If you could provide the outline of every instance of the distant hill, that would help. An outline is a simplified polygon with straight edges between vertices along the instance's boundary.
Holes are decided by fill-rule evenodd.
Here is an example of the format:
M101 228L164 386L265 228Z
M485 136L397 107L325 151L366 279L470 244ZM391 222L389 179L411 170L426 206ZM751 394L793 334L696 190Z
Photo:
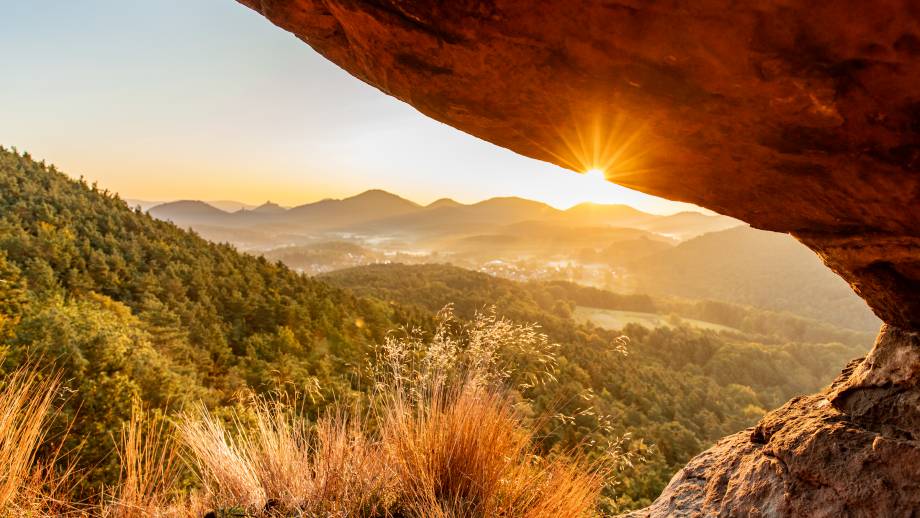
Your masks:
M256 208L236 211L209 212L203 206L195 209L185 206L186 202L176 202L159 205L150 210L152 215L185 227L198 225L223 226L229 229L256 229L264 233L293 233L310 234L335 232L368 235L408 236L413 239L435 236L467 237L479 234L497 234L502 227L525 222L549 222L570 228L597 227L633 228L681 239L741 224L735 219L689 212L668 216L652 215L625 205L580 204L562 212L542 202L513 197L498 197L467 205L445 197L424 207L387 191L371 190L349 198L324 200L287 209L274 204L266 204Z
M635 238L615 241L605 248L598 250L583 250L579 256L580 260L587 263L594 263L607 264L611 266L624 266L629 265L636 261L670 249L673 243L658 236L641 235Z
M287 211L287 209L275 203L269 201L255 208L251 209L252 212L264 214L278 214L283 213ZM245 208L240 210L246 210Z
M152 208L147 211L155 218L173 222L180 226L185 226L205 224L223 224L230 215L230 214L207 203L201 201L189 200L182 200L158 205Z
M250 210L254 208L254 205L232 200L204 200L210 205L226 212L234 212L242 210Z
M575 227L552 221L526 221L497 228L494 232L462 237L446 243L446 247L455 252L467 252L499 258L511 254L536 254L548 257L561 253L568 255L574 250L591 249L599 244L608 243L620 243L635 247L634 242L645 243L654 243L668 249L675 244L666 238L638 229L601 226ZM654 244L648 247L658 251Z
M430 209L442 207L454 207L461 206L462 204L452 199L448 198L441 198L424 207Z
M646 221L652 217L652 215L641 211L630 206L621 204L607 205L592 203L583 203L574 206L564 211L566 217L577 220L581 224L606 224L614 221L620 224L625 224L636 223Z
M725 216L711 215L688 211L666 216L649 214L626 205L602 205L584 202L565 211L559 218L575 225L582 226L609 225L614 226L636 228L665 235L681 240L708 233L742 225L742 222Z
M397 218L371 220L359 230L371 232L419 232L437 234L445 232L460 233L481 233L494 228L518 223L540 221L573 228L600 227L632 228L661 234L680 239L741 225L739 221L723 216L711 216L700 213L688 212L667 216L649 214L625 205L580 204L565 211L561 211L543 203L512 197L490 199L471 205L448 203L432 204L424 211L409 213Z
M788 235L757 230L744 226L700 236L658 253L633 261L628 268L637 281L636 290L644 293L677 295L683 297L711 299L791 312L856 330L877 330L881 323L848 285L821 262L814 253Z
M744 222L719 215L707 215L690 211L685 211L676 214L658 217L638 225L636 227L652 232L658 233L679 239L685 239L705 234L742 226Z
M198 225L221 226L234 229L260 226L266 232L282 230L289 231L307 231L326 230L342 226L346 227L370 219L393 216L422 208L417 204L381 190L371 190L343 200L328 199L287 209L270 202L254 208L227 212L202 201L181 201L162 204L150 209L149 213L156 218L173 222L180 226L194 226Z
M320 229L343 229L362 222L370 220L395 216L420 210L421 206L406 199L382 190L369 190L358 195L340 200L329 199L292 208L283 215L284 222L303 228Z
M443 203L394 217L372 219L354 229L362 233L376 233L424 236L443 236L463 234L470 235L488 232L502 226L529 220L543 220L557 215L561 212L541 202L512 197L502 197L487 200L469 205L455 203Z
M205 200L203 202L212 207L228 213L236 212L242 210L253 210L255 206L241 202L230 200ZM126 201L130 207L140 206L142 211L146 212L156 207L166 206L163 210L169 211L168 205L175 202L152 201L133 199L127 199Z

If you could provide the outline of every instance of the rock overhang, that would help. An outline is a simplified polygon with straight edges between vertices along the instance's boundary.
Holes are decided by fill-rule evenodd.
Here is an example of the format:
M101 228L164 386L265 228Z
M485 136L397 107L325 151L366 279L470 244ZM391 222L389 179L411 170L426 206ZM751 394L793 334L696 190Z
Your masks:
M908 0L813 2L793 0L768 2L548 0L364 0L241 0L358 78L416 107L424 114L513 151L575 170L603 168L611 181L654 195L697 204L746 221L759 228L791 233L814 250L860 294L887 324L920 330L920 5Z

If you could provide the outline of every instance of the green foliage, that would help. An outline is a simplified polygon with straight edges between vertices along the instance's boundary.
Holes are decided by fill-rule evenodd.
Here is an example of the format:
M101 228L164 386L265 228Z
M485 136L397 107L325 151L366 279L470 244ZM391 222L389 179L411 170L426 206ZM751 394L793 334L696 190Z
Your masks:
M24 281L21 277L19 269L15 265L8 262L4 253L0 250L0 339L10 339L13 330L20 320L26 301L26 291L24 285Z
M164 355L159 344L144 329L143 323L131 314L127 307L101 295L91 295L80 301L49 301L23 320L11 342L9 365L20 365L38 359L52 364L63 375L65 391L72 393L66 400L53 428L55 434L62 434L70 427L66 450L79 450L82 464L92 467L91 482L116 479L118 475L117 459L111 453L115 447L114 436L130 413L135 396L163 409L174 408L188 400L213 399L195 380L174 366L171 360Z
M794 396L809 393L828 383L846 362L865 353L869 340L859 344L783 342L780 336L769 336L766 344L754 340L764 337L706 331L685 326L651 329L632 324L619 331L578 325L568 313L577 304L592 304L613 309L647 311L677 303L640 296L624 296L563 282L521 284L446 265L392 265L369 266L329 273L321 278L362 295L379 297L394 305L405 304L434 312L446 302L453 302L458 315L467 318L494 303L501 315L516 321L539 322L552 341L561 344L555 384L538 387L526 395L533 400L533 414L572 416L564 427L553 423L545 432L549 446L570 447L579 444L609 444L609 437L629 437L623 447L645 460L623 471L610 510L621 510L649 503L687 460L720 438L754 424L765 412ZM789 317L809 331L801 334L823 337L824 325L796 317L772 314L778 323ZM621 333L629 338L628 355L624 357L615 345ZM764 311L723 304L719 306L751 315L764 315ZM840 335L855 340L854 334L846 331Z

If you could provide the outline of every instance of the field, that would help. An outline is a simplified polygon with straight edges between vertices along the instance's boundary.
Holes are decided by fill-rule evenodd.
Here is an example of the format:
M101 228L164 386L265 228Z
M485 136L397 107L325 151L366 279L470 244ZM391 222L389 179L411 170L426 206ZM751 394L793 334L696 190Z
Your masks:
M684 318L673 315L665 315L653 313L615 310L602 309L583 306L577 306L573 317L580 323L590 322L597 326L608 329L618 330L630 323L636 323L650 328L663 327L676 327L681 324L688 325L697 328L718 331L741 332L738 330L730 327L694 319Z

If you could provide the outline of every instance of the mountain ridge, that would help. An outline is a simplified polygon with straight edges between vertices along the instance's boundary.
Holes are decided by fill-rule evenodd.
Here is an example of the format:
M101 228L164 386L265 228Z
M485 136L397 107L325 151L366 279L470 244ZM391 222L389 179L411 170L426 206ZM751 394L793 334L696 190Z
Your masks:
M206 225L239 228L258 226L265 231L274 226L287 232L391 233L400 234L418 232L435 234L447 229L456 232L481 232L492 226L505 226L528 221L554 221L572 226L587 227L609 226L616 227L634 227L682 239L742 224L736 220L722 216L687 211L672 215L660 215L647 213L626 204L600 204L587 202L562 210L539 201L513 196L494 197L468 204L461 203L449 198L442 198L425 206L381 189L370 189L356 195L338 199L331 198L303 204L286 209L275 204L235 212L209 211L200 205L194 210L171 201L148 209L151 215L185 226ZM206 205L210 204L197 200L183 200Z

